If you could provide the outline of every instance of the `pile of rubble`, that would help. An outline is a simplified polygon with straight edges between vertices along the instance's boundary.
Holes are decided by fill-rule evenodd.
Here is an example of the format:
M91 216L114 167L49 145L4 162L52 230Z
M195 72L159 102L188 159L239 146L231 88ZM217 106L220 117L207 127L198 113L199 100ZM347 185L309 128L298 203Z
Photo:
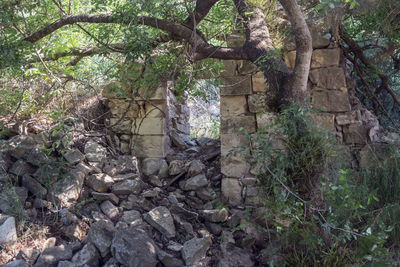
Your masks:
M209 139L193 139L193 149L169 155L166 159L154 158L138 159L128 155L111 155L103 136L87 137L78 145L70 147L58 146L55 150L47 149L47 154L43 148L52 148L59 141L45 133L34 135L19 135L3 141L0 157L0 239L0 246L4 249L17 245L23 233L16 230L16 219L8 214L13 214L15 203L20 203L27 221L40 222L44 215L56 217L51 226L57 233L56 238L50 236L49 241L36 248L22 247L6 260L6 266L160 266L253 266L261 263L269 257L258 253L266 245L266 236L247 220L244 209L225 207L219 191L222 176L219 169L220 153L220 141Z

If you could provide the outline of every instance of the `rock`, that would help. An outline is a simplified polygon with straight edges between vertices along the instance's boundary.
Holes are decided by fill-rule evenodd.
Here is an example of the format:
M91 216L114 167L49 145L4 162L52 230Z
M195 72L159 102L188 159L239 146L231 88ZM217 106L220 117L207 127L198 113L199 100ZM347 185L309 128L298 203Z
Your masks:
M124 212L122 217L121 220L122 221L130 225L135 226L139 225L143 222L142 218L141 213L135 210L129 210Z
M220 235L222 231L222 227L218 224L214 223L206 222L206 225L208 229L209 229L211 233L217 236L219 236Z
M220 239L221 237L221 241L227 243L231 243L235 244L235 240L231 231L223 230Z
M222 178L221 188L222 194L224 199L234 206L239 205L242 201L242 188L240 184L238 179L234 178L224 178L223 180Z
M204 173L206 166L199 160L195 160L190 163L188 171L188 177L193 177L202 173Z
M209 237L206 237L202 238L194 238L184 243L182 251L182 257L187 265L194 265L196 264L204 258L205 258L207 252L212 243L211 238Z
M228 211L224 208L220 209L208 210L203 210L201 213L205 220L216 223L219 223L227 221L229 215Z
M103 220L99 220L101 221L94 222L91 226L88 233L89 240L94 244L99 251L102 257L104 257L110 252L110 248L115 231L115 228L112 222Z
M142 197L149 198L154 198L159 196L159 195L162 191L159 187L155 187L155 188L144 191L141 195Z
M48 137L43 134L40 134L36 135L18 135L8 140L6 150L9 154L18 159L22 159L26 158L26 157L33 148L37 147L41 147L45 146L48 142Z
M68 260L72 258L72 252L71 247L63 245L45 249L41 254L38 259L34 266L35 267L55 267L59 261L66 260Z
M160 158L147 158L142 161L142 170L143 174L147 176L156 175L161 179L167 177L168 175L168 165L166 161L164 159Z
M72 263L77 267L90 266L94 267L95 266L99 266L99 254L96 248L93 244L89 243L88 243L78 252L72 257Z
M36 171L35 167L34 167L23 160L17 160L11 167L9 170L9 173L14 174L18 176L22 176L25 174L32 174Z
M162 186L162 182L158 176L156 175L151 175L150 177L149 175L148 181L151 185L155 186L160 187Z
M111 258L102 266L105 267L118 267L121 265L118 262L115 258Z
M115 194L111 193L106 193L92 192L92 195L95 200L98 200L103 201L108 200L112 202L112 203L117 205L119 203L119 199Z
M86 180L86 183L89 187L98 192L106 192L112 185L114 181L113 180L110 176L104 173L99 173L91 175Z
M29 265L33 265L34 263L37 259L40 254L40 251L36 249L28 248L22 248L18 253L16 257L16 259L20 259L26 261Z
M48 248L52 248L55 247L56 242L56 238L55 237L51 237L47 239L42 246L42 250L44 250Z
M115 206L108 200L101 203L100 207L104 214L110 218L112 220L116 219L118 217L119 213L118 207Z
M215 192L210 188L201 188L196 191L196 195L201 199L205 201L210 201L216 198L217 196Z
M49 192L48 200L52 201L56 200L60 205L65 207L69 207L74 204L79 197L82 189L85 178L85 173L77 169L73 169L63 177L63 178L53 185Z
M111 251L113 255L118 262L125 266L130 267L154 267L158 264L157 255L157 251L158 249L153 240L147 235L145 231L132 227L124 229L118 229L112 241Z
M179 134L176 130L172 130L169 135L170 135L171 140L173 144L181 150L185 150L187 147L187 145L183 136L184 135Z
M116 159L107 160L103 168L103 171L109 175L114 177L116 175L121 174L132 173L136 173L137 171L137 161L136 157L131 156L127 155L123 155L125 156L120 156Z
M180 184L181 189L186 191L195 190L196 190L207 185L208 185L208 181L205 175L204 174L200 174L186 180L181 183Z
M17 235L15 222L15 218L13 217L4 217L6 218L2 220L0 216L0 245L5 245L5 244L9 245L15 243L17 240Z
M77 149L72 149L74 150L69 151L62 156L71 164L76 164L84 160L86 156Z
M47 194L47 189L45 188L37 181L29 175L27 174L26 174L22 176L22 186L29 190L33 195L39 198L44 198Z
M61 221L63 225L68 225L72 224L80 222L79 221L79 220L75 214L71 213L68 209L64 208L59 212L60 220Z
M159 206L159 207L153 209L149 212L144 215L144 219L151 225L159 231L168 238L170 238L175 237L176 233L174 222L170 212L167 208L163 206Z
M254 262L251 259L251 254L250 254L244 250L235 246L234 244L230 243L225 243L225 242L221 244L221 247L223 258L222 260L227 264L223 266L253 266L254 266Z
M81 240L85 237L86 233L78 223L72 223L74 224L69 224L71 225L61 227L60 229L66 237L67 237L71 240Z
M42 200L44 199L35 198L33 203L33 207L37 209L43 209L41 208L51 209L52 207L52 202L50 201Z
M136 179L134 180L126 180L119 183L113 185L112 188L112 193L114 193L116 195L128 195L133 193L134 194L139 194L142 190L142 183L140 180Z
M135 173L128 173L126 174L118 174L114 176L113 177L114 182L118 182L130 179L134 179L139 177L139 175Z
M48 185L56 183L59 178L62 174L60 173L60 169L56 166L51 164L47 164L40 167L34 172L32 176L43 185Z
M184 266L184 265L183 261L177 258L172 255L160 250L158 253L158 259L163 263L165 267L177 267Z
M15 202L19 200L23 207L28 195L28 190L24 187L13 187L10 193L9 198L10 201ZM17 200L16 198L17 196Z
M35 166L39 166L38 167L45 164L49 164L51 161L51 159L40 149L36 147L37 148L34 148L30 151L26 160L29 163Z
M169 167L169 175L177 175L185 171L186 169L186 165L187 161L181 160L174 160L170 162Z
M89 140L85 145L85 151L86 157L88 161L99 162L106 158L107 153L107 149L101 145L91 140Z
M15 260L5 265L5 267L29 267L30 265L26 262L24 260L18 259L19 260Z
M75 267L75 264L69 261L60 261L57 266L58 267Z
M180 244L171 240L170 240L167 247L168 249L173 251L178 252L182 250L183 246L183 245Z
M188 210L184 208L182 203L177 203L179 204L173 204L171 207L171 212L173 212L173 213L181 216L188 220L195 220L198 218L198 214L195 212Z

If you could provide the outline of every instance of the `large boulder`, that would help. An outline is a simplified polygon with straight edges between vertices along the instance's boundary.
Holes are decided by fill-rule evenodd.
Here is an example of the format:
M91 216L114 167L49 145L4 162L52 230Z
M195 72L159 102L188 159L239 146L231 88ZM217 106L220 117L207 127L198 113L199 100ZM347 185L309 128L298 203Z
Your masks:
M147 235L145 231L138 229L134 227L129 227L129 228L117 230L113 239L111 249L113 255L118 262L123 265L129 267L156 267L158 262L157 257L157 253L158 249L156 245L152 239Z
M90 241L94 244L99 251L102 257L104 257L110 252L110 248L115 231L115 228L112 222L104 220L100 220L92 224L91 228L89 230L88 236Z
M60 180L52 186L49 192L48 196L48 200L52 201L55 200L60 204L65 207L69 207L74 204L75 201L79 198L83 185L85 178L85 173L77 169L72 169Z
M97 162L99 162L106 158L107 154L107 149L101 145L92 140L89 140L85 145L85 151L86 157L88 161Z
M205 258L206 254L212 243L211 238L209 237L205 237L201 238L194 238L184 243L182 251L182 257L187 265L194 265L198 263L203 259Z

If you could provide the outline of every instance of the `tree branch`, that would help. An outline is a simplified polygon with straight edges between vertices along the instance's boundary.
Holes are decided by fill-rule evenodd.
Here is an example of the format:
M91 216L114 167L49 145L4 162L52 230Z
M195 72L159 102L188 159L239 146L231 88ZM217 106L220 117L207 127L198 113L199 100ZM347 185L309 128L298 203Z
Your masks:
M199 55L195 58L196 60L209 57L219 59L234 59L238 60L247 59L246 53L239 47L230 48L228 47L219 47L208 44L202 37L200 33L195 32L183 25L161 19L143 16L137 18L137 23L143 25L148 26L168 32L172 34L174 40L186 41L193 46L196 46L196 51ZM34 43L48 35L67 25L70 25L82 22L91 23L117 23L128 24L132 22L127 20L122 21L111 14L101 14L97 15L89 14L83 14L79 15L68 15L61 18L27 37L23 40Z
M210 10L219 0L197 0L196 3L196 7L194 13L194 17L191 13L183 24L189 28L191 29L198 25L209 12Z

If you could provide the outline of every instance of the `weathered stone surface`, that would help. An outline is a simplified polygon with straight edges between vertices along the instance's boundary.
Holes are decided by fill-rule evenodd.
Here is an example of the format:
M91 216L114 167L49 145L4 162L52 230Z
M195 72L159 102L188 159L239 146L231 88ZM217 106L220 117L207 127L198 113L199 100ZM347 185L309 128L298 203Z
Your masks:
M249 267L254 266L254 262L251 260L251 256L248 252L243 249L236 247L233 243L227 242L225 242L221 244L222 256L224 257L220 260L224 262L224 265L221 266L244 266Z
M229 214L227 210L224 208L220 209L206 210L202 210L201 214L207 221L215 223L220 223L225 222L228 218Z
M120 82L114 81L112 82L111 82L104 87L102 91L102 96L105 98L111 99L115 98L118 99L118 98L122 99L129 98L132 94L131 90L126 86L123 86Z
M166 136L145 136L135 135L132 138L131 146L132 144L132 155L135 155L137 157L141 157L145 158L152 157L165 157L168 151L169 143L169 138Z
M226 77L230 77L237 76L238 72L237 73L238 67L238 61L236 60L226 60L222 61L224 65L223 71L221 74L221 76Z
M336 115L336 123L340 126L352 124L357 124L361 123L360 120L359 122L355 113L348 113L346 114Z
M256 126L255 117L256 116L253 115L249 116L228 117L222 117L221 120L221 127L220 129L221 133L225 134L232 133L238 133L241 129L245 129L248 133L252 133L256 131Z
M99 220L99 221L94 222L91 226L88 233L89 240L94 244L99 251L102 257L104 257L110 252L110 248L115 231L115 230L114 226L112 222L103 220Z
M273 129L273 125L275 124L276 117L277 119L276 113L266 112L262 112L264 113L257 113L256 115L257 129L262 129L263 127L265 131L269 131L269 130Z
M329 112L347 112L351 110L349 99L347 92L337 91L328 91L324 90L326 91L314 91L312 94L312 103L314 108L322 111Z
M190 162L188 170L188 177L193 177L202 173L205 171L206 167L200 160L192 160L194 161Z
M86 180L86 185L98 192L106 192L112 185L114 181L113 181L112 177L104 173L98 173L96 174L90 175Z
M139 88L138 93L138 97L137 95L136 99L141 100L141 99L150 100L161 100L166 99L166 95L165 88L167 87L158 86L156 86L152 88Z
M313 51L311 62L311 69L322 68L333 67L333 66L337 67L339 65L340 55L340 48L336 48L332 49L317 49ZM292 69L294 68L295 63L296 51L291 51L285 54L285 62L288 67Z
M224 85L220 87L221 96L232 95L247 95L252 93L251 76L247 75L245 76L227 77L223 77L223 81Z
M40 254L40 252L38 249L28 248L22 248L18 253L16 257L17 259L21 259L28 263L30 266L34 264Z
M55 200L59 202L62 206L69 207L74 204L74 202L78 199L82 189L85 178L85 173L77 169L73 169L68 173L61 179L57 183L53 185L49 192L48 196L48 200L52 201Z
M120 120L120 118L110 118L105 120L105 124L109 127L111 127L111 130L116 133L129 134L131 133L132 125L133 125L133 121L126 118Z
M97 266L99 265L98 260L99 262L99 254L96 248L92 243L88 243L78 252L72 257L72 263L74 263L74 266L80 267L87 266Z
M164 159L160 158L147 158L142 161L142 168L141 168L144 175L148 176L152 175L156 175L160 178L165 178L168 174L168 165L166 161Z
M266 95L262 93L256 93L258 94L253 94L248 96L248 101L249 111L253 113L257 113L266 111L268 110L266 98Z
M144 104L144 107L145 111L143 117L146 116L146 118L158 118L165 117L165 112L166 106L165 108L166 102L164 101L154 101L148 102L147 100Z
M368 138L368 128L366 128L366 126L358 124L352 124L348 126L343 127L344 141L347 144L364 144L367 142Z
M253 92L257 93L258 92L265 92L269 86L268 87L268 83L265 80L263 73L259 72L254 75L252 75L252 86Z
M26 188L35 196L40 198L44 198L47 194L47 189L45 188L37 181L29 175L27 174L26 174L22 176L22 186Z
M172 255L160 250L157 255L158 255L158 259L163 263L165 267L179 267L184 266L183 261L179 259Z
M57 265L57 267L75 267L75 264L69 261L59 261Z
M124 118L128 119L129 118L137 118L144 114L142 114L140 105L138 105L136 101L130 104L130 102L125 99L109 99L108 104L108 106L113 117L118 119L122 117L123 114L125 114Z
M46 267L53 266L55 267L59 261L68 260L72 258L72 252L71 247L63 245L45 249L41 254L38 259L34 266L35 267Z
M242 187L240 184L238 179L234 178L223 178L221 184L221 189L223 197L223 199L232 205L236 206L240 204L242 200Z
M71 164L76 164L84 160L85 156L85 155L81 153L78 149L74 149L70 151L69 151L62 156Z
M15 222L15 218L13 217L6 217L2 219L3 215L2 217L0 213L0 245L11 245L17 241L17 235Z
M203 238L194 238L184 243L182 251L182 257L187 265L194 265L200 261L205 257L208 250L212 243L211 238L209 237L205 237Z
M341 54L340 48L335 48L333 49L318 49L313 51L311 62L311 69L319 68L323 68L335 66L339 66L340 56L340 52Z
M220 108L221 116L233 116L244 115L247 111L247 103L246 96L242 95L238 96L221 96L220 101Z
M35 147L30 151L26 160L26 162L31 164L34 166L39 166L50 163L51 161L51 160L43 151L43 150L37 147Z
M119 213L119 209L108 200L102 202L100 206L100 207L102 211L106 216L112 220L116 219L118 217Z
M5 265L5 267L29 267L30 265L26 262L24 260L18 259L20 260L15 260Z
M26 158L31 150L36 147L41 147L45 146L48 142L48 136L45 134L41 134L33 135L35 134L32 134L28 135L18 135L8 140L5 149L6 153L7 152L14 157L18 159L22 159Z
M180 185L181 189L186 191L195 190L196 190L207 185L208 185L208 181L205 175L204 174L200 174L181 182Z
M128 179L130 180L126 180L119 183L114 184L112 187L112 193L114 193L116 195L128 195L133 193L134 194L139 194L142 190L143 186L141 181L136 179L134 180Z
M135 226L139 225L143 222L142 217L139 211L133 210L127 210L129 211L124 211L123 215L121 219L121 221L122 221L130 225Z
M325 129L328 131L334 132L336 130L335 127L334 122L335 116L334 114L320 113L316 113L318 114L313 114L313 118L316 125Z
M245 137L236 133L231 134L221 134L220 138L221 140L221 171L225 176L232 177L240 177L248 172L250 168L249 164L246 161L241 153L237 152L238 147L245 147L248 145ZM230 153L229 158L227 155Z
M241 75L245 75L252 74L258 71L258 67L255 64L250 61L246 60L241 60L237 62L237 66L238 74Z
M17 160L11 167L9 170L9 173L19 176L23 176L25 174L32 174L35 172L36 168L31 165L23 160Z
M91 140L89 140L85 145L85 151L86 157L88 161L96 162L100 162L101 161L106 157L107 153L107 149L101 145Z
M112 241L112 246L111 250L113 255L118 262L124 266L131 267L154 267L158 264L157 255L157 247L151 238L147 235L145 231L133 227L125 229L118 229Z
M129 155L124 155L122 156L118 156L118 158L114 159L106 160L103 169L104 172L113 177L119 174L135 173L137 170L137 158Z
M151 225L159 231L168 238L170 238L175 237L176 233L175 227L172 216L170 212L167 207L162 206L160 206L153 209L144 215L144 219Z
M336 67L330 67L328 68L324 68L311 70L309 78L314 85L321 88L339 90L347 87L346 85L346 81L344 72L342 68Z
M112 202L112 203L117 205L119 201L119 199L115 194L111 193L106 193L92 192L92 195L95 200L98 200L103 201L108 200Z
M181 150L185 150L188 146L187 142L186 142L187 137L186 136L182 134L177 132L176 130L172 130L169 134L169 135L171 139L172 144L179 148Z
M186 170L186 165L187 161L183 160L174 160L170 162L169 167L169 175L177 175Z
M134 123L132 124L131 131L133 134L140 135L162 135L166 133L166 123L164 118L162 117L151 118L145 117L146 118L141 118L135 119Z

